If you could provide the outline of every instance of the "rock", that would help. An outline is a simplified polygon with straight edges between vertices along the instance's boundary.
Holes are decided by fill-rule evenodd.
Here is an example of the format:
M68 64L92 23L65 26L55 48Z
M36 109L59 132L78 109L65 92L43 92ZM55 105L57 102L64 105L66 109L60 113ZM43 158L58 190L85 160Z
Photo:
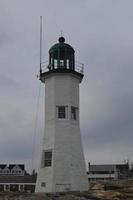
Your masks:
M125 195L119 192L111 191L99 191L101 192L96 192L92 195L95 197L99 198L103 200L103 199L108 200L112 200L110 199L114 200L125 199Z
M90 185L90 189L93 190L104 190L104 184L102 182L98 181L94 182L91 182Z

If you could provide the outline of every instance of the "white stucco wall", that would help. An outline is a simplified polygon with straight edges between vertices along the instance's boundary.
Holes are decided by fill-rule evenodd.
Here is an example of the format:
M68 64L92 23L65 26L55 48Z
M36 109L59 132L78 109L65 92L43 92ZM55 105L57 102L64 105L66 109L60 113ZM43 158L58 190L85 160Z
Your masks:
M79 113L79 87L80 79L76 76L70 73L68 74L56 74L45 77L45 131L43 145L43 150L47 150L51 149L53 154L52 157L52 166L50 167L41 168L38 174L37 181L36 192L54 192L71 190L75 191L77 190L79 191L88 190L88 182L86 173L85 164L83 153L80 133L79 118L76 121L71 119L71 106L77 107ZM68 106L68 119L57 119L57 113L56 106ZM46 187L41 187L42 182L46 183Z

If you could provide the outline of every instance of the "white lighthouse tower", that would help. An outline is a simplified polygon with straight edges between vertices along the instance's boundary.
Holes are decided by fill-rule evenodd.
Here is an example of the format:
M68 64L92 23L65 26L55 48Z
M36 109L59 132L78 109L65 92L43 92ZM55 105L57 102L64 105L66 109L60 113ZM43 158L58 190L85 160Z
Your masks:
M80 134L79 111L79 84L81 83L83 76L83 72L82 68L77 69L75 65L75 60L74 49L70 45L65 43L64 37L60 37L59 42L51 47L49 51L49 63L47 69L43 70L43 68L40 73L40 79L45 85L45 131L43 141L42 156L41 161L41 165L38 173L36 187L36 192L55 192L78 191L83 191L88 190L88 183L83 152L81 138Z

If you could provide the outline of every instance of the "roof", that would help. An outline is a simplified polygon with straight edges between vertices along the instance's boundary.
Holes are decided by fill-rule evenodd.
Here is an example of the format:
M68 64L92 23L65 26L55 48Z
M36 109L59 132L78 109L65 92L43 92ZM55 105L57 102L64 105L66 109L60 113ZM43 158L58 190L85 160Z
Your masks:
M124 170L128 170L129 168L129 164L127 163L125 164L117 164L116 167L117 169Z
M129 165L128 167L128 164L104 164L102 165L91 165L89 166L89 170L90 172L101 171L114 171L115 168L122 169L128 169Z
M25 168L24 164L10 164L8 168L11 170L12 169L16 166L19 166L23 171Z
M106 165L90 165L89 170L89 171L93 172L94 171L114 171L114 169L116 165L106 164L108 165L104 164Z
M0 168L3 169L8 165L5 164L0 164Z
M60 48L65 48L69 49L69 50L74 52L74 50L72 46L66 43L58 43L54 44L49 50L49 53L55 51L57 49L58 50Z
M38 176L34 175L29 175L21 176L7 175L2 175L4 176L0 176L0 183L36 183L36 177Z

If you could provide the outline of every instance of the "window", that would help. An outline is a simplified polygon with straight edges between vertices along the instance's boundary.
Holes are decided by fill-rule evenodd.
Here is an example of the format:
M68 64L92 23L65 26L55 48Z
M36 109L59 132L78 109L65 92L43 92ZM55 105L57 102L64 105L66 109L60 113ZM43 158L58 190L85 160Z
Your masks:
M6 190L9 190L9 185L6 185Z
M50 167L52 164L52 151L43 151L42 160L41 166L44 167Z
M59 119L63 119L67 118L67 108L69 107L65 106L57 106L57 116Z
M71 106L71 119L73 120L77 120L77 113L78 109L75 107Z
M60 60L60 67L64 67L64 60Z
M67 59L67 67L69 70L69 59Z
M41 185L41 187L46 187L46 182L42 182Z
M54 68L57 68L58 64L57 65L57 61L58 60L54 59Z
M24 185L20 185L20 190L23 191L24 187Z

